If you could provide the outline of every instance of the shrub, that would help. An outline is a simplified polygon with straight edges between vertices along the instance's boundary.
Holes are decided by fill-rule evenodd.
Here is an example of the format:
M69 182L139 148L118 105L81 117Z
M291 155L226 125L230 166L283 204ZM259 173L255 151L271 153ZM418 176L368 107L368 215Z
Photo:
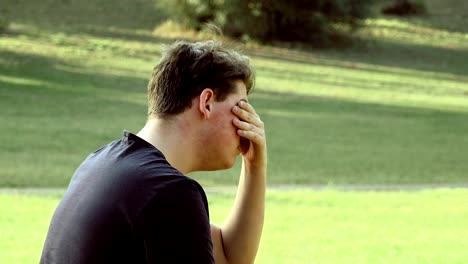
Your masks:
M4 33L7 29L9 25L9 24L8 20L2 17L0 17L0 33Z
M251 1L247 0L239 1L231 0L233 6L228 8L228 16L227 23L223 25L223 28L233 27L235 31L244 31L244 33L261 40L305 41L310 41L317 42L334 32L334 23L346 23L352 25L356 25L359 20L366 17L369 13L370 0L323 0L319 1L299 0L294 1L286 0L280 0L270 1L266 0L256 1ZM247 2L247 4L239 5L235 5L239 2ZM237 23L231 23L241 16L243 19L237 19Z
M420 0L395 0L393 4L389 7L383 8L382 13L389 15L397 15L401 16L418 15L425 14L426 12L426 6L424 1Z
M213 23L222 29L226 35L239 38L243 37L256 39L262 41L299 41L319 44L332 35L336 37L335 23L346 24L356 26L359 20L368 16L372 0L318 0L314 1L306 0L186 0L167 1L163 0L165 6L174 17L180 17L188 25L198 30L202 28L204 23Z
M167 11L173 19L183 23L188 26L197 30L202 30L204 23L210 23L214 21L221 8L224 1L222 0L159 0L158 3L160 8Z

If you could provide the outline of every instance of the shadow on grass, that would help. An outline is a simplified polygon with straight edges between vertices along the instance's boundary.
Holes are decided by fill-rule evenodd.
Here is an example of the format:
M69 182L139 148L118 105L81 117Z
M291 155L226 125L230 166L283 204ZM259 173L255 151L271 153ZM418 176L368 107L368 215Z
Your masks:
M388 184L429 183L466 183L468 137L468 114L420 108L389 106L337 99L268 92L257 90L250 99L267 126L269 145L269 182L276 184ZM44 56L25 54L8 51L0 51L0 57L5 58L0 64L0 102L5 109L2 113L2 127L6 131L0 137L7 151L0 153L1 186L66 186L73 171L86 155L104 144L119 137L122 129L138 130L145 120L145 103L146 79L124 75L110 75L100 72L85 71L64 61ZM223 172L205 176L220 184L237 184L237 172ZM140 102L125 100L141 91Z
M361 184L466 184L467 180L463 173L468 167L464 161L468 147L468 140L465 136L468 132L468 113L439 111L431 109L391 106L292 94L266 92L258 89L252 95L250 100L265 123L268 141L269 171L268 184L318 184L322 185ZM232 170L219 172L197 173L196 178L211 185L222 184L237 184L239 167Z
M431 13L427 15L424 19L420 19L416 20L417 24L432 28L450 32L464 34L468 34L468 27L465 26L468 20L468 16L467 13L450 13ZM466 0L463 4L466 6ZM467 12L468 12L468 8L465 8Z
M425 45L407 44L381 40L375 40L372 45L366 48L359 48L336 51L306 51L294 50L290 51L282 49L262 49L248 50L248 53L257 57L279 61L287 61L302 64L314 64L324 66L338 67L348 69L363 70L371 72L390 74L395 74L405 76L414 76L415 73L404 72L405 69L420 71L421 75L436 79L445 80L466 80L468 83L468 64L466 64L468 57L468 50L433 47ZM443 76L436 73L449 74Z
M418 22L429 27L448 31L453 32L468 33L467 20L468 22L468 6L466 0L446 0L442 1L438 0L425 0L428 10L428 15L423 19Z
M0 57L5 58L6 63L0 63L0 69L1 75L5 77L3 81L8 80L13 83L36 83L40 85L22 85L23 89L29 92L43 92L73 94L96 94L101 90L105 92L119 91L128 92L146 93L146 86L150 76L146 79L131 76L133 76L132 72L122 73L118 75L99 72L85 71L82 66L73 65L63 60L41 55L19 53L10 51L0 50ZM7 85L2 87L9 87Z
M47 0L36 3L27 3L22 1L6 0L1 14L13 22L27 24L39 28L46 28L55 32L68 32L72 34L86 34L102 38L128 40L149 43L169 43L175 40L162 37L156 37L148 34L154 27L167 18L166 14L158 8L156 2L149 0L140 0L136 3L131 0L124 0L114 1L110 0L86 1L69 1ZM392 73L404 75L408 73L392 69L409 69L432 73L435 72L451 74L461 78L466 78L468 70L466 62L468 58L468 51L455 48L438 48L425 45L405 44L380 40L376 40L370 47L337 51L323 51L289 52L284 49L257 49L248 51L253 55L268 58L299 63L318 63L335 67L351 68L377 72ZM464 0L452 0L453 3L458 3L459 8L452 6L451 10L459 11L464 9ZM389 67L386 69L375 69L375 65ZM126 52L128 56L141 56ZM435 23L429 27L437 27ZM144 30L145 34L137 31ZM431 23L429 18L427 23ZM442 6L450 6L446 4Z
M87 155L101 146L121 136L122 130L127 129L135 131L143 126L146 119L146 81L135 77L109 75L97 72L73 72L69 70L62 70L64 66L75 67L59 59L55 59L45 56L18 53L0 50L0 103L2 110L0 117L3 132L0 136L2 143L0 155L0 186L22 187L29 186L66 186L74 170Z
M302 72L299 70L292 70L261 66L256 68L259 74L263 77L272 80L276 80L280 81L286 79L294 80L294 82L303 82L309 84L308 90L312 91L317 87L324 87L342 90L349 88L353 88L361 90L367 90L376 94L380 92L390 92L393 94L414 94L429 95L433 96L438 95L446 95L458 97L464 97L468 96L468 86L464 92L459 89L450 89L433 85L429 83L415 82L410 82L406 80L401 80L397 78L390 80L384 76L377 78L373 77L372 81L364 76L360 77L356 77L349 74L345 76L336 76L328 73L306 72ZM366 70L364 71L372 73L372 70ZM444 80L442 77L436 80ZM383 70L378 73L385 73Z
M51 28L64 27L78 31L82 28L90 25L99 27L110 28L139 29L153 29L154 26L166 19L167 15L157 6L157 1L149 0L120 0L116 1L112 0L97 0L91 1L87 0L81 1L59 0L27 1L7 0L3 0L0 10L0 15L15 23L34 25L43 28Z
M468 113L447 112L428 109L390 106L316 97L281 94L256 91L250 101L254 104L266 124L269 143L270 170L273 175L269 178L271 183L283 183L350 184L363 183L382 184L415 183L467 183L463 171L468 168L464 161L468 147L468 141L464 135L468 132Z

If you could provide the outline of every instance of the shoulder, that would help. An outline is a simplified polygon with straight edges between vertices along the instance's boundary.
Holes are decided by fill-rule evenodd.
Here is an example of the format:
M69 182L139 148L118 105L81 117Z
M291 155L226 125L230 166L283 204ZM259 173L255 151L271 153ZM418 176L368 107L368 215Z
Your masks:
M159 203L164 203L169 201L172 205L177 204L183 204L183 206L196 203L202 206L208 213L208 205L207 201L206 194L200 184L196 181L186 176L180 175L174 175L170 176L168 175L160 178L163 179L157 186L157 190L152 197L151 202L156 203L161 202Z

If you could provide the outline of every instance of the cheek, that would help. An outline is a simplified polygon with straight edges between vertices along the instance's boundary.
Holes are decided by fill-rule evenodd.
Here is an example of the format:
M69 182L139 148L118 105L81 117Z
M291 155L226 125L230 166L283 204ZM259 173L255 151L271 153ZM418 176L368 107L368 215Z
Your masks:
M215 139L221 143L219 144L227 145L236 144L238 144L240 139L238 135L237 134L237 129L233 124L233 119L236 117L233 115L225 115L217 121L216 129L216 133L214 133L214 136L218 138Z

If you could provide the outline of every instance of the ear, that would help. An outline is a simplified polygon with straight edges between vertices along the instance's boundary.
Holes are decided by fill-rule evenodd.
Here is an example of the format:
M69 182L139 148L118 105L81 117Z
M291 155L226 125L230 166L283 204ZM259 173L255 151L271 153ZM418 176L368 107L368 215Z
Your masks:
M210 116L212 109L212 104L214 100L214 92L211 88L206 88L201 92L200 96L199 105L199 110L202 115L203 119L208 119Z

